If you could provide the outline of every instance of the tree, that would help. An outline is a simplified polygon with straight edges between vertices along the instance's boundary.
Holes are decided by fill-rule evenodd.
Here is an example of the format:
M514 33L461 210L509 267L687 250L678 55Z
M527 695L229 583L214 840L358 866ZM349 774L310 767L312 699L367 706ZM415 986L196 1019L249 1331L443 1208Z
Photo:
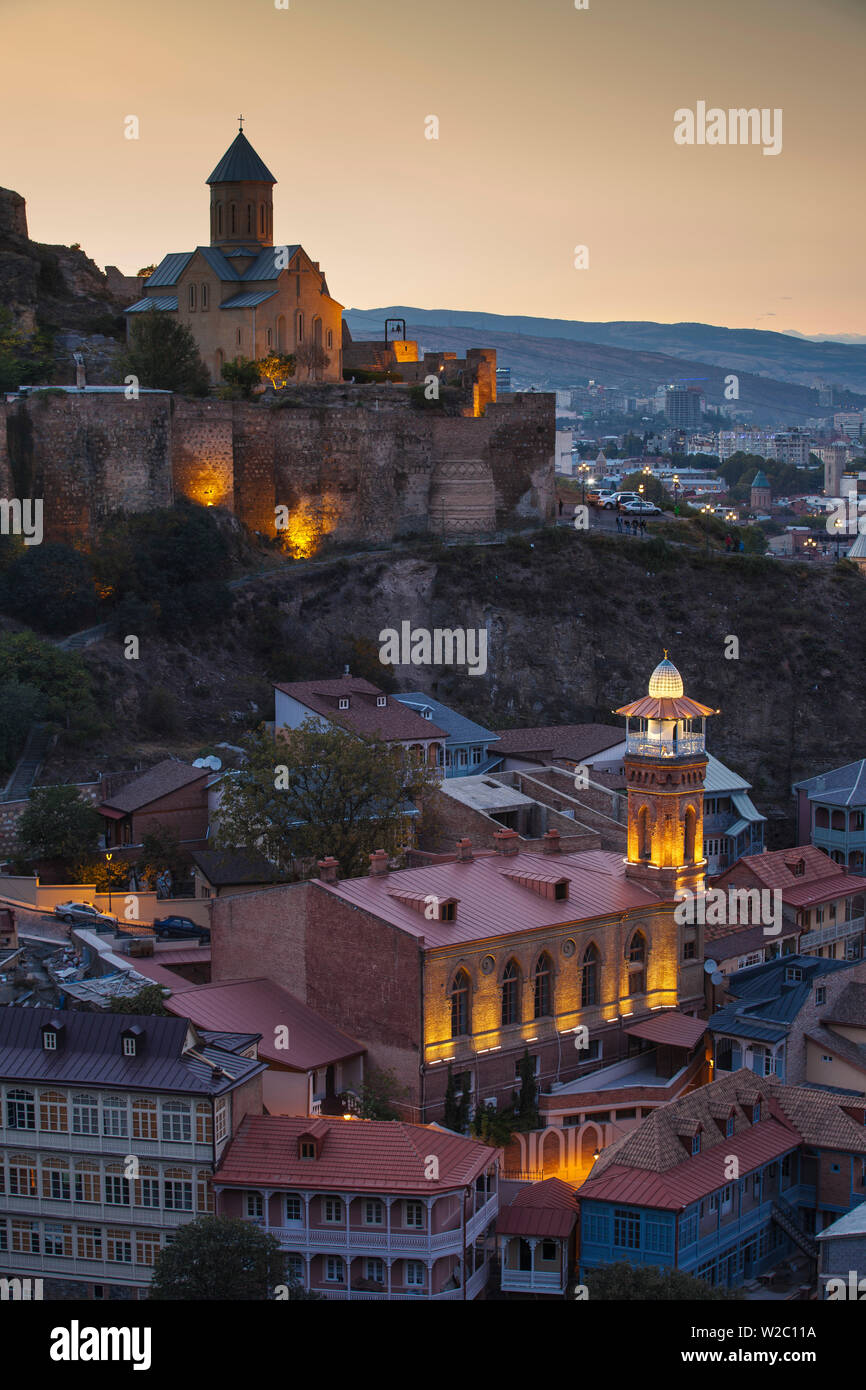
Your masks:
M590 1303L600 1300L633 1301L731 1301L737 1296L731 1291L715 1288L703 1281L676 1269L667 1269L653 1265L631 1265L627 1261L603 1265L588 1271L585 1277Z
M33 859L76 861L94 854L101 825L100 818L91 805L82 798L74 785L56 785L35 789L31 794L28 805L19 822L19 840L25 855Z
M90 565L79 552L63 544L50 543L25 548L7 568L0 584L0 600L5 611L30 625L51 633L67 634L87 626L96 619L98 608Z
M661 507L672 507L672 496L659 479L652 475L646 475L639 471L626 475L620 483L621 490L637 492L643 486L642 498Z
M221 374L224 380L228 385L230 395L244 399L251 399L254 390L260 383L261 378L259 364L255 361L242 356L237 356L232 360L225 363L221 369Z
M246 740L250 761L225 781L216 842L219 848L256 847L276 866L286 873L297 873L297 860L308 866L328 854L338 858L343 876L360 875L368 869L369 854L379 847L393 855L406 841L408 834L406 805L439 787L434 770L378 739L364 739L310 717L297 729L280 729L275 739L263 727Z
M445 1127L459 1133L465 1132L468 1113L468 1094L463 1090L458 1095L453 1075L452 1063L448 1064L448 1077L444 1102L444 1113L442 1122Z
M80 655L64 651L29 632L0 634L0 667L4 681L15 681L39 690L43 698L35 717L48 721L62 723L83 737L93 736L103 728L103 721L93 696L91 675Z
M395 1103L407 1095L407 1088L401 1085L393 1069L381 1069L371 1068L367 1073L360 1089L360 1113L362 1118L371 1120L392 1121L401 1118Z
M290 377L294 376L296 367L294 355L278 353L271 353L256 364L261 376L267 379L275 391L284 389Z
M0 773L10 772L19 757L31 724L37 717L43 703L43 696L36 687L13 679L0 682Z
M134 996L112 996L108 1005L108 1012L122 1014L167 1016L168 1012L164 1006L164 997L162 987L155 984L143 986Z
M230 1301L256 1301L270 1298L275 1287L283 1282L286 1257L275 1238L247 1220L205 1215L177 1228L172 1243L157 1253L149 1294L151 1300Z
M0 305L0 391L12 391L25 384L34 384L50 376L52 365L50 337L43 332L27 335L17 325L10 309Z
M483 1104L476 1107L471 1126L473 1135L482 1142L494 1147L506 1147L510 1140L515 1129L513 1112L510 1107L499 1111L494 1104Z
M518 1075L520 1082L520 1089L514 1101L514 1109L515 1127L522 1131L537 1129L541 1125L538 1108L538 1087L536 1077L534 1060L525 1047L523 1056L518 1064Z
M134 375L142 387L172 391L182 395L203 396L209 394L210 380L192 332L168 312L149 310L136 316L126 352L119 359L118 365L121 376Z
M330 358L319 344L312 342L301 342L295 350L295 358L296 366L306 373L308 380L317 380L330 363Z
M189 871L189 858L181 846L178 835L172 828L158 822L155 827L143 836L140 856L137 862L137 868L146 876L149 883L154 884L158 874L168 870L174 879L186 877Z

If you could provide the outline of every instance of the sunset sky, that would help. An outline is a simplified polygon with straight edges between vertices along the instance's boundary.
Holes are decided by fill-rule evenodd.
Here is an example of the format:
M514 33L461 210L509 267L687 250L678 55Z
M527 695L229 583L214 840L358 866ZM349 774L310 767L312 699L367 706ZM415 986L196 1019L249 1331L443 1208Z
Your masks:
M47 243L80 243L99 265L116 264L127 272L208 240L208 175L232 140L242 111L247 136L275 175L275 241L301 243L326 271L332 295L348 308L392 304L585 319L686 320L804 332L866 333L862 247L866 0L595 0L582 12L569 0L296 0L284 11L271 0L79 0L0 0L5 64L0 99L4 137L0 183L26 196L31 237ZM758 146L676 146L674 111L706 105L783 109L783 152L768 158ZM574 269L576 245L589 247L589 270ZM127 115L139 117L140 139L123 138ZM439 117L439 140L424 139L427 116Z

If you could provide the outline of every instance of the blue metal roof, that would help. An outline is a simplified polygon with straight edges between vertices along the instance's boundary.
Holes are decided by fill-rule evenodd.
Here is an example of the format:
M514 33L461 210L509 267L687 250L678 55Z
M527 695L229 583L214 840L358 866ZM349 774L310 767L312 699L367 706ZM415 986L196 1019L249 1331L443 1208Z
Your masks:
M794 792L800 789L805 790L810 801L833 805L866 806L866 758L843 766L809 779L803 780L793 785Z
M156 296L149 298L143 298L125 310L124 313L138 313L151 310L164 311L176 311L178 307L178 300L176 296Z
M276 290L265 290L263 291L251 291L237 294L220 304L221 309L245 308L254 307L276 295Z
M447 734L446 744L465 743L494 742L499 741L499 736L438 701L424 692L397 693L394 698L405 705L417 710L422 706L432 709L432 721Z
M253 264L248 267L241 277L245 281L256 281L277 279L283 270L287 269L287 265L296 251L300 249L299 244L267 247L261 250ZM278 267L276 263L279 257L281 263ZM285 260L287 264L281 264Z
M165 256L146 282L148 288L163 286L172 286L176 284L179 277L194 253L189 251L181 253L171 253Z
M214 270L220 280L239 281L241 277L236 270L229 262L224 254L219 248L208 246L200 246L196 248L196 252L201 254L210 267Z
M710 1017L708 1025L711 1031L773 1041L778 1041L785 1037L791 1024L809 1000L816 978L841 969L851 968L854 962L799 955L787 955L735 973L727 980L727 989L736 998ZM803 972L801 981L789 981L786 973L792 966Z
M206 182L210 184L250 181L276 184L276 179L263 162L242 132L240 131Z

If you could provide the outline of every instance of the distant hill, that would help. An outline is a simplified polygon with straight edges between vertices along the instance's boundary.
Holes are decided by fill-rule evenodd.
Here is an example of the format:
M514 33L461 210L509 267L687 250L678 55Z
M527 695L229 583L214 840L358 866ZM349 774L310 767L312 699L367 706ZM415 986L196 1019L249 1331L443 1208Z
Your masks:
M408 334L430 348L490 345L498 350L501 364L510 366L518 384L564 389L591 375L606 384L644 393L664 381L696 379L713 403L723 402L724 377L732 372L740 377L740 402L744 409L754 409L758 418L796 419L806 415L828 414L828 407L820 407L817 387L820 382L847 388L852 406L860 406L859 393L866 393L866 346L809 339L759 330L737 330L696 323L664 324L649 322L588 322L450 310L427 310L409 306L390 306L368 310L348 309L344 315L355 338L380 337L386 317L406 318Z

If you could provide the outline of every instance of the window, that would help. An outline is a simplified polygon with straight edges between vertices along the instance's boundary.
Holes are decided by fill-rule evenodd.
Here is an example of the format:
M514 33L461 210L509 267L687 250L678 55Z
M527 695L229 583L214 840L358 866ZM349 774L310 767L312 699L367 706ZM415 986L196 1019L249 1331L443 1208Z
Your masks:
M635 1249L639 1248L640 1240L640 1214L620 1208L614 1208L614 1246L620 1248Z
M236 343L239 348L242 343L242 331L240 327L236 331Z
M196 309L196 286L193 282L188 287L188 304L190 312L194 312Z
M732 1115L727 1118L726 1125L726 1137L731 1137L734 1135L735 1125L735 1117Z
M381 1225L384 1221L384 1205L379 1199L367 1199L364 1204L364 1223L368 1225Z
M208 310L209 306L209 287L207 283L202 283L200 289L200 302L202 311Z
M188 1170L170 1169L166 1171L164 1186L164 1205L167 1210L188 1211L193 1211L193 1199L191 1175Z
M385 1269L383 1260L376 1258L367 1258L365 1261L365 1275L366 1279L383 1285L385 1281Z
M673 1247L673 1229L672 1224L665 1220L648 1214L645 1218L645 1239L646 1249L654 1253L672 1253Z
M228 1136L228 1105L226 1099L224 1098L217 1102L215 1110L215 1139L217 1143L221 1142Z
M101 1180L98 1166L91 1162L80 1162L76 1165L75 1176L75 1200L79 1202L91 1202L98 1203L101 1199Z
M541 1258L545 1261L552 1261L556 1259L558 1251L558 1242L553 1240L544 1240L542 1243Z
M298 314L297 337L297 341L300 342L303 340L303 326L304 328L303 314Z
M304 1266L303 1257L298 1254L289 1254L286 1261L286 1271L288 1282L293 1283L304 1283Z
M539 957L536 963L534 977L534 1018L548 1017L552 1012L552 1001L551 978L552 966L550 958L544 951Z
M340 1256L327 1256L325 1260L325 1277L327 1282L344 1284L345 1280L344 1262Z
M48 1091L40 1094L40 1130L54 1132L65 1132L68 1128L68 1110L66 1098L62 1093Z
M38 1254L40 1249L38 1228L36 1222L23 1219L12 1219L11 1223L12 1237L11 1247L13 1252L29 1254Z
M232 235L236 232L236 206L233 202L230 206L230 231Z
M425 1266L421 1261L407 1260L405 1263L405 1281L407 1286L418 1288L423 1287L425 1282Z
M27 1197L38 1197L36 1161L27 1155L13 1155L9 1164L9 1192L10 1196Z
M128 1131L128 1110L126 1097L111 1095L104 1098L102 1106L103 1124L103 1134L112 1137L127 1137Z
M261 204L259 209L260 217L260 235L266 235L266 212L265 205Z
M131 1232L121 1229L115 1229L109 1228L106 1234L106 1259L111 1262L126 1263L132 1263L132 1249Z
M46 1222L43 1227L43 1246L45 1254L61 1256L71 1256L72 1252L71 1226L55 1222Z
M42 1189L44 1198L55 1200L70 1200L70 1178L68 1164L65 1159L52 1157L43 1159L42 1166Z
M826 1003L826 986L818 986L815 991L815 1001L816 1005L822 1005Z
M191 1138L191 1118L189 1105L181 1101L168 1101L163 1103L162 1110L162 1140L181 1142L189 1142Z
M697 945L694 934L689 934L684 941L683 946L683 960L689 960L695 959L697 954Z
M72 1129L74 1134L89 1135L99 1135L99 1115L98 1102L95 1097L80 1094L72 1096Z
M461 968L454 976L450 992L451 1002L451 1036L454 1038L466 1035L470 1032L469 1015L469 993L470 981L467 972Z
M247 233L252 235L254 231L253 218L253 208L252 204L247 204Z
M264 1206L262 1194L258 1192L246 1192L245 1198L246 1216L252 1218L262 1218L264 1215Z
M57 1050L57 1035L52 1029L46 1029L43 1033L43 1046L44 1050Z
M303 1206L301 1196L294 1194L288 1194L285 1199L285 1218L287 1226L301 1226L303 1223Z
M272 345L272 331L269 327L266 331L266 344L269 349Z
M322 1199L322 1218L326 1224L342 1224L343 1220L343 1204L341 1199L333 1197L326 1197Z
M158 1138L157 1119L157 1106L156 1101L143 1097L135 1097L133 1101L132 1116L132 1138L137 1139L154 1140Z
M84 1225L78 1225L76 1229L76 1251L78 1258L87 1259L102 1259L102 1233L99 1227Z
M628 992L632 995L646 993L646 961L647 951L645 937L641 931L636 931L631 939L627 953L628 965Z
M332 330L328 330L327 335L327 346L330 350L333 346L333 334Z
M134 1197L134 1205L142 1208L158 1209L160 1205L160 1190L158 1169L152 1166L140 1165L139 1170L139 1177L135 1180Z
M501 1022L504 1027L519 1022L519 968L516 962L512 959L507 962L503 976L501 991Z
M123 1167L118 1164L113 1164L106 1169L104 1192L105 1191L104 1201L108 1204L126 1206L130 1204L130 1182L123 1174Z
M36 1126L34 1092L20 1089L14 1089L7 1092L7 1127L17 1129L35 1130Z
M686 1248L695 1242L697 1238L698 1216L695 1210L681 1218L680 1227L680 1247Z
M376 703L378 708L382 708L386 707L387 703L386 696L382 695L378 695Z
M753 1113L752 1117L753 1123L758 1123L761 1118L761 1104L759 1100L753 1107Z
M219 236L222 236L223 228L223 208L222 204L217 204L217 232Z
M424 1207L422 1202L406 1201L404 1208L404 1226L418 1229L423 1229L424 1221Z
M599 968L600 956L597 948L594 943L590 943L585 952L583 958L581 972L581 1007L589 1007L599 1004Z
M692 1136L691 1145L691 1153L693 1156L699 1154L701 1150L701 1137L700 1132Z
M136 1264L148 1266L153 1266L160 1247L160 1235L156 1232L136 1232L135 1238L136 1248Z
M196 1127L195 1142L201 1144L211 1144L213 1127L210 1107L207 1102L198 1102L196 1106Z
M316 1159L316 1146L314 1141L301 1141L300 1146L300 1159Z
M196 1210L200 1213L212 1212L214 1208L214 1198L210 1173L205 1169L199 1169L196 1176Z

